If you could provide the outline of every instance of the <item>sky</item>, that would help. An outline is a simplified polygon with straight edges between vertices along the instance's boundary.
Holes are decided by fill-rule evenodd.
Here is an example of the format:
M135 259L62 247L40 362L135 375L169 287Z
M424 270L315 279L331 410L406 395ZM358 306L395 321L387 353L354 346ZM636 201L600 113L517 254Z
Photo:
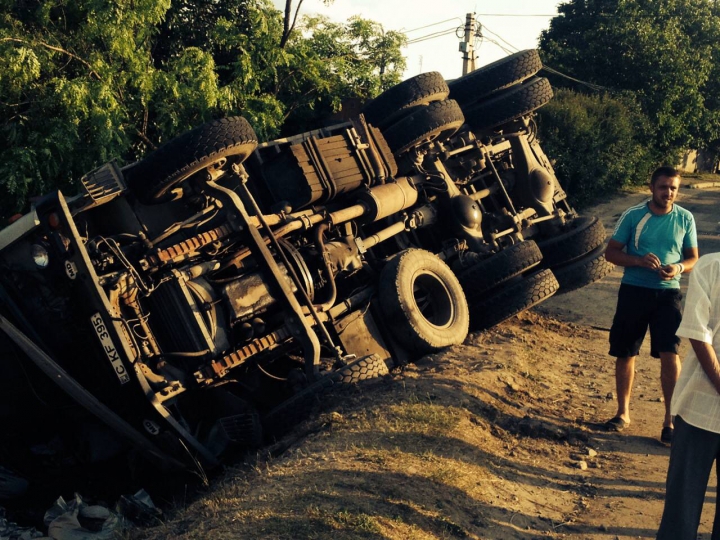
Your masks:
M557 12L557 6L563 0L336 0L327 7L320 0L304 0L300 13L305 14L317 13L325 15L335 21L344 21L354 15L379 22L385 30L404 31L411 43L403 50L407 60L407 68L403 78L408 78L424 72L439 71L448 80L462 75L462 55L459 51L459 44L462 39L467 14L474 13L482 35L476 42L476 69L519 50L536 48L541 31L548 28L550 20ZM274 0L276 7L284 9L284 0Z

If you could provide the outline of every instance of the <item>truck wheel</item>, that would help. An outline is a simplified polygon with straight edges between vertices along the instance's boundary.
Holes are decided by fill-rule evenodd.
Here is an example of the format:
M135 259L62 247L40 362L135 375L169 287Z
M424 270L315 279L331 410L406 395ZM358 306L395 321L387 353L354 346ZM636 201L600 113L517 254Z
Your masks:
M420 105L427 105L433 102L444 100L449 95L449 88L442 75L438 72L427 72L406 80L390 88L382 93L363 107L362 112L369 123L381 129L385 128L398 120L407 113L409 108Z
M545 78L534 77L528 81L497 93L497 95L473 106L465 108L466 120L471 129L475 131L481 131L490 129L528 114L549 102L553 95L549 81Z
M388 367L384 360L373 354L350 363L334 372L330 375L334 381L334 386L353 385L365 380L374 379L389 373Z
M461 105L472 104L479 101L493 93L519 83L535 74L543 67L537 50L529 49L514 54L482 67L448 83L451 98L456 100Z
M571 262L587 254L605 242L606 235L604 226L598 218L593 216L582 216L574 219L568 224L563 232L557 235L537 242L543 256L543 266L551 268Z
M267 413L262 420L264 431L267 435L278 436L288 431L308 416L324 395L334 388L340 388L356 384L362 381L373 379L388 374L389 370L384 360L376 355L370 355L358 359L333 372L324 375L313 383L278 405Z
M408 249L393 258L382 270L378 292L380 309L398 341L410 351L425 354L448 346L463 343L468 331L469 317L467 302L459 282L449 267L435 255L427 251L419 249Z
M402 154L419 145L438 139L443 140L453 135L464 124L464 116L458 104L453 100L445 100L432 103L428 105L415 108L413 113L393 124L383 132L385 138L391 150L397 155Z
M129 187L139 200L146 204L156 204L162 202L173 187L203 169L213 166L224 166L228 157L233 156L235 162L242 162L254 151L258 142L253 129L244 118L239 116L220 119L200 126L168 142L125 171L124 175Z
M590 253L580 259L565 266L553 269L560 286L559 294L566 293L583 287L601 279L611 273L615 266L604 258L604 246L601 245Z
M486 298L483 302L479 302L471 306L471 329L476 330L487 329L507 319L540 303L550 297L558 291L560 286L552 271L547 268L531 275L519 277L517 281L502 288L499 292Z
M485 297L485 293L512 278L539 264L543 256L537 244L532 240L527 240L508 247L467 269L461 272L458 277L470 306L480 301Z

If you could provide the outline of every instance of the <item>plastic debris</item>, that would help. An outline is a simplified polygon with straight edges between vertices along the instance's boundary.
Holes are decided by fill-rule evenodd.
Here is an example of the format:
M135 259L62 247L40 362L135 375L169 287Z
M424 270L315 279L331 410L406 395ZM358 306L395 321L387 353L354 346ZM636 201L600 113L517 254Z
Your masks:
M118 533L125 528L124 520L119 516L104 506L86 504L80 495L76 493L73 500L66 502L62 496L58 498L54 504L44 515L44 522L48 529L48 535L54 540L113 540L118 537Z

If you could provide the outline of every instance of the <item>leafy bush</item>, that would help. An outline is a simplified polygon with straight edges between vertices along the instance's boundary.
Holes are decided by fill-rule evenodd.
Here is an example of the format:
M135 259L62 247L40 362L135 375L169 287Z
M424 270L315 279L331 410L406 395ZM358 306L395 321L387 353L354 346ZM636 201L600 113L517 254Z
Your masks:
M622 188L647 182L649 175L662 158L653 148L651 127L647 118L631 98L623 97L612 97L608 95L585 95L569 90L556 90L555 98L538 112L539 133L544 151L553 160L557 176L573 204L579 207L592 203L602 196L616 191Z
M557 7L559 15L551 20L548 30L542 32L539 43L543 63L580 81L630 93L649 119L654 130L652 146L663 152L707 146L720 136L720 124L718 120L717 77L720 72L718 45L720 41L720 7L717 2L705 0L566 0ZM567 79L557 81L558 86L585 91Z

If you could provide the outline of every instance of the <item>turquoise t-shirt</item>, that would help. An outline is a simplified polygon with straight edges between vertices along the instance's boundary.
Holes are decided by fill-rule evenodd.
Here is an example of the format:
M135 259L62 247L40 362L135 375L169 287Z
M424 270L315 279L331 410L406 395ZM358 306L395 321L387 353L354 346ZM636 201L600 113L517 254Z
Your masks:
M648 205L649 200L627 209L620 218L611 238L624 245L628 254L638 256L654 253L660 260L663 266L680 262L684 259L683 249L697 247L697 234L693 214L675 203L667 215L653 215ZM680 287L679 283L680 275L666 282L660 278L658 272L643 267L625 267L622 282L631 285L659 289Z

